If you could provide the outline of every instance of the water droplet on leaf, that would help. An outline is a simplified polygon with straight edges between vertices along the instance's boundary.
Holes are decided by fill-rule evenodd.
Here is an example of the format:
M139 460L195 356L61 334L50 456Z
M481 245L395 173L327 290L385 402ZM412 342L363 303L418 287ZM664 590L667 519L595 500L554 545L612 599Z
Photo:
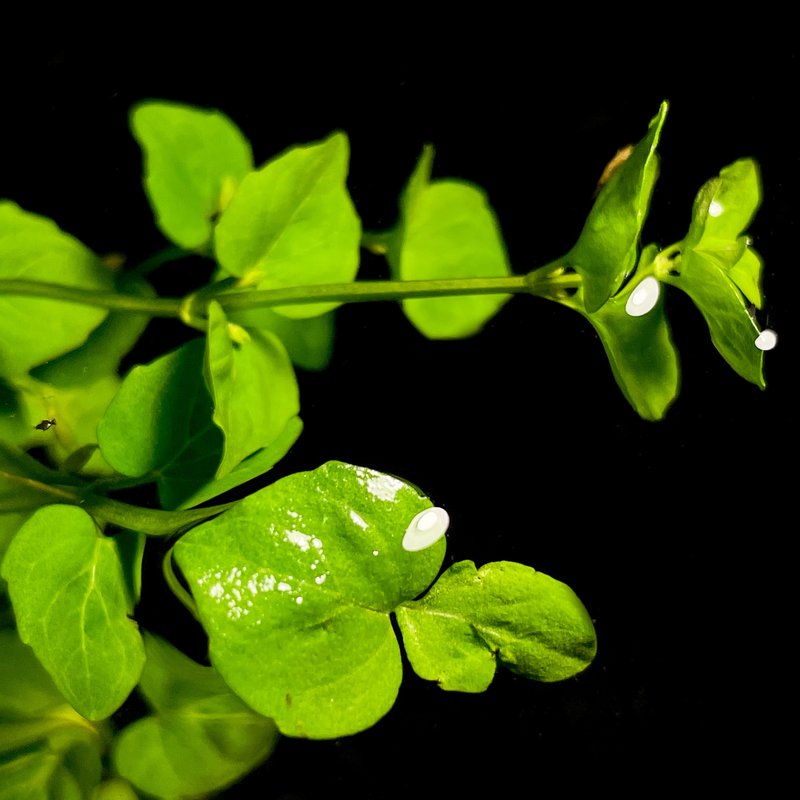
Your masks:
M641 281L631 294L627 301L625 309L628 315L636 317L642 316L646 314L654 308L658 300L660 293L660 285L656 278L649 276Z
M449 527L449 516L445 510L439 507L433 507L419 512L412 520L406 530L402 543L403 548L407 551L414 552L425 549L433 544L443 536Z
M773 350L777 343L777 335L772 329L764 329L755 340L755 344L757 348L763 351Z

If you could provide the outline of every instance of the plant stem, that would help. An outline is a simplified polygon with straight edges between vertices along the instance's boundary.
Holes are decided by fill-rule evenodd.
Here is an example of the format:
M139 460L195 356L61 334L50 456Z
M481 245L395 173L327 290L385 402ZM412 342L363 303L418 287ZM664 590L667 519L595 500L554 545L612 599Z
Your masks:
M0 280L0 295L16 295L35 296L122 311L145 313L153 317L179 317L182 301L177 298L149 298L131 294L95 291L76 287L35 281L19 280Z
M348 303L404 300L402 299L497 294L529 294L546 297L564 289L578 287L581 279L573 273L566 273L557 261L524 275L405 281L360 281L345 283L300 286L266 290L229 291L228 287L218 292L206 289L188 297L196 300L198 312L211 300L217 300L226 311L238 311L259 307L327 302ZM122 293L103 292L56 284L21 280L0 280L0 296L12 294L43 297L122 311L145 313L151 316L181 318L188 298L151 298Z
M36 491L51 495L71 503L78 503L80 498L77 493L27 477L22 476L0 469L0 478L4 479Z

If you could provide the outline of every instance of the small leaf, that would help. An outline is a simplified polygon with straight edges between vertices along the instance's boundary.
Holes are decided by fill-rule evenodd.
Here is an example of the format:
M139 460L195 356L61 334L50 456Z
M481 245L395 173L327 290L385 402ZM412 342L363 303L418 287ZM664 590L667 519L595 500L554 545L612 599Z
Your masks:
M202 367L204 340L199 338L189 342L146 365L135 366L130 370L98 426L97 435L104 458L120 473L134 477L143 476L168 464L176 462L190 440L200 433L191 426L193 406L206 404L209 426L211 401L203 382Z
M596 311L618 290L637 262L640 234L649 209L650 200L658 171L658 159L656 149L668 107L667 103L663 102L657 115L651 120L647 134L620 165L601 190L590 212L577 243L563 260L565 265L574 269L583 279L585 310L589 313Z
M67 700L87 719L102 719L118 709L138 681L144 661L144 652L137 626L128 616L134 608L127 592L118 554L113 541L98 534L92 518L77 506L49 505L38 510L23 526L12 541L2 565L2 575L7 581L21 639L33 648L37 656Z
M484 692L494 676L495 660L517 673L538 681L559 681L576 675L590 664L596 652L596 637L591 620L582 603L568 586L529 567L511 562L494 562L476 570L474 563L465 560L451 566L422 599L404 603L397 610L397 616L409 660L417 673L426 680L437 680L443 689L470 692Z
M130 120L132 131L143 150L145 166L145 187L159 227L166 237L187 250L202 250L210 243L215 219L226 207L241 181L252 170L253 164L250 144L235 124L222 112L162 101L146 101L133 107Z
M479 187L463 181L447 180L429 181L434 149L426 146L401 200L401 218L396 234L392 237L387 255L396 278L402 280L425 280L505 276L510 274L510 268L498 222L485 194ZM402 300L403 311L415 327L429 339L442 339L462 338L476 334L508 299L508 295L485 295Z
M626 310L632 295L651 271L649 265L655 252L652 248L643 253L639 268L624 289L593 313L585 313L581 289L572 297L559 301L585 316L599 335L618 386L635 411L644 419L653 421L661 419L678 394L680 385L680 375L678 355L671 337L669 325L664 310L663 293L660 292L655 304L645 315L633 316Z
M248 284L267 289L353 281L357 272L360 249L361 225L346 187L349 158L349 143L345 134L338 131L319 143L293 147L246 177L218 224L215 235L216 256L221 266L228 274L244 278ZM336 308L337 302L277 307L275 311L297 318L316 316Z
M763 365L764 354L754 343L760 331L748 308L748 300L759 308L762 303L760 284L762 262L744 233L760 203L760 183L756 163L749 159L742 159L723 169L718 177L706 183L701 189L696 199L689 231L681 246L681 254L662 279L688 294L705 318L715 347L735 371L745 379L764 389Z
M251 331L241 343L232 342L227 318L218 303L212 302L209 306L206 358L205 362L206 380L212 394L214 406L213 420L224 434L224 447L222 460L216 472L217 477L224 476L249 455L271 444L281 433L290 419L296 416L299 410L299 391L292 365L280 340L268 331Z
M403 549L402 540L408 523L431 502L414 487L394 477L341 462L329 462L315 471L291 475L245 498L226 514L189 532L175 545L175 558L195 596L202 623L209 635L211 660L231 688L254 709L274 720L285 735L327 738L348 735L368 728L387 712L396 698L403 668L389 613L401 602L416 597L436 576L445 552L444 538L425 550L412 553Z
M60 230L51 220L25 211L10 201L0 201L0 279L37 280L90 290L111 290L113 282L111 275L103 266L98 257L78 241ZM104 309L46 298L17 295L0 295L0 376L13 376L25 373L33 367L63 354L81 345L93 329L102 322L107 313Z
M249 709L226 685L215 670L195 663L161 639L149 635L145 639L147 658L140 689L154 713L124 728L115 741L113 759L116 770L143 792L165 800L199 796L218 791L240 779L266 759L276 744L277 730L273 722Z

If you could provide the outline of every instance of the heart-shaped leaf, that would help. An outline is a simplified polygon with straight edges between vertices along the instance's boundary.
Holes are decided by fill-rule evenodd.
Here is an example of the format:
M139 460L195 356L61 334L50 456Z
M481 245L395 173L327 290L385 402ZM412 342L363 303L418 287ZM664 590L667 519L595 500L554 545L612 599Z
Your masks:
M390 475L339 462L330 462L313 471L291 475L245 498L225 515L196 527L175 544L175 557L196 599L199 615L210 639L211 660L230 687L252 707L275 721L286 735L325 738L347 735L370 727L392 707L401 681L402 662L389 615L399 603L416 597L433 581L446 551L443 538L423 551L408 552L401 543L409 522L431 502L413 486Z

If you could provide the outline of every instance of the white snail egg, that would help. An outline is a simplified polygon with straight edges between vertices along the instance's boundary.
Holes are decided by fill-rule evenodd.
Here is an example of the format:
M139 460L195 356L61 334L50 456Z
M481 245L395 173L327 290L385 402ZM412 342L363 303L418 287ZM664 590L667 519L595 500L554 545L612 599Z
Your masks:
M708 210L709 216L714 217L719 217L723 213L724 209L723 205L717 200L712 200L709 205Z
M774 330L768 329L763 329L755 340L755 344L757 348L763 351L771 350L776 346L778 337Z
M660 293L660 285L656 278L649 276L641 281L631 294L627 301L625 309L628 315L636 317L642 316L646 314L654 308L658 300Z
M433 544L443 536L449 527L449 516L445 510L439 507L433 507L421 511L412 519L407 528L402 541L402 546L406 551L415 552L425 549Z

